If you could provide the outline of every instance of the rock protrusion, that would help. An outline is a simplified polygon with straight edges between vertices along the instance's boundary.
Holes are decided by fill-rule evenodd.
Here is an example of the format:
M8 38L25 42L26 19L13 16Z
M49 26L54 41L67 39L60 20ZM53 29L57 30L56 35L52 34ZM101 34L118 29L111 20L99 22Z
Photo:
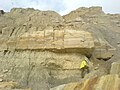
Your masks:
M43 49L50 50L54 50L54 49L61 52L61 51L64 52L64 51L67 52L80 52L82 54L88 55L92 54L93 51L95 46L94 45L93 37L92 37L91 33L84 31L68 30L55 30L55 32L52 28L51 30L37 31L30 33L25 33L21 36L17 38L8 40L7 42L7 40L3 40L3 41L5 45L2 45L2 43L1 43L1 47L4 46L8 46L6 48L6 50L12 51L10 50L22 50L26 49L31 50L39 50ZM1 50L3 50L2 48Z
M78 82L74 83L71 83L63 85L50 89L51 90L119 90L120 88L120 77L119 79L118 75L104 75L106 76L99 77L95 77L88 79L84 81L82 81L82 83Z

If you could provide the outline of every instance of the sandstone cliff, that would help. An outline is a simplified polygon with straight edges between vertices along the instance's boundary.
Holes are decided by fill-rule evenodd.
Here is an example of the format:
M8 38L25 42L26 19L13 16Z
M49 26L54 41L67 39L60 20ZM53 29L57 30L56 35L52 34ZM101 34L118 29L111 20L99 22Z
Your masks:
M120 64L119 62L115 62L113 63L112 64L110 75L106 75L99 77L95 75L93 77L89 78L85 77L85 79L81 80L83 81L77 82L66 84L61 85L50 89L51 90L119 90L120 88Z
M113 64L111 69L111 62L118 62L120 57L119 53L120 53L120 14L106 14L103 12L101 7L95 7L85 8L83 7L71 12L65 16L61 16L57 13L53 11L45 11L35 10L31 8L24 9L20 8L14 8L9 12L0 11L0 78L2 82L8 81L12 81L17 82L20 87L25 88L30 88L33 90L48 90L53 87L63 84L77 81L81 81L81 71L79 70L79 66L83 58L87 58L91 61L90 72L85 79L91 82L95 80L100 83L99 79L101 80L104 76L107 81L110 76L110 81L120 78L116 75L105 75L111 73L118 73L120 69ZM89 79L88 78L96 76L99 78ZM80 85L79 88L86 88ZM106 81L102 81L106 84L107 85ZM87 89L88 84L85 84ZM115 85L118 87L118 83ZM70 90L69 88L64 90ZM117 82L115 81L113 84ZM81 83L87 83L86 82Z

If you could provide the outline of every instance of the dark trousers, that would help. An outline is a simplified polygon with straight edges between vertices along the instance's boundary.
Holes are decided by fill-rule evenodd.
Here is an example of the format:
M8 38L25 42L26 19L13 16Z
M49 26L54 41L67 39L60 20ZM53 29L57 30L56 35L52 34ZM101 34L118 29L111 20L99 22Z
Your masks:
M89 68L90 67L86 66L82 68L81 69L81 77L84 78L85 74L88 73L89 73Z

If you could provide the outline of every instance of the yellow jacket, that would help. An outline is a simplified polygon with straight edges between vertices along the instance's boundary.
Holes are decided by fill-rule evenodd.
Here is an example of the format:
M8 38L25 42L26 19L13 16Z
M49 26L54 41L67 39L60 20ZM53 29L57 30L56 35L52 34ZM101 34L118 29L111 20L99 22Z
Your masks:
M87 66L87 62L84 60L83 60L80 65L80 69L86 66Z

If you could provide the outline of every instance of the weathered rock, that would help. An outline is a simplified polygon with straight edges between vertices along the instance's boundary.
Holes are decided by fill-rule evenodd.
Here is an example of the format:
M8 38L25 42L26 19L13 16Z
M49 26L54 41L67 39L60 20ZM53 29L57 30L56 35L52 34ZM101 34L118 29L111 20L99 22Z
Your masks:
M54 50L54 49L58 50L58 51L62 49L62 51L71 52L81 52L79 53L87 55L92 54L92 53L94 49L94 42L92 36L89 32L82 31L68 30L54 30L56 31L50 30L47 30L43 31L38 31L31 33L26 33L21 36L18 38L12 40L6 41L6 45L4 46L8 46L5 48L11 51L12 50L18 49L19 50L29 49L30 50L37 50L35 49L39 50L44 49Z
M12 89L17 87L17 83L15 82L0 82L0 89Z
M88 79L84 81L81 82L83 83L78 82L74 83L71 83L63 85L50 89L51 90L112 90L110 89L115 90L119 90L120 88L120 77L119 79L118 75L107 75L100 77L96 77Z
M116 48L115 48L109 44L107 43L99 43L99 45L96 45L96 47L93 54L94 54L95 57L100 60L101 59L102 60L106 60L104 61L111 59L114 54L115 54Z
M100 14L104 15L104 12L102 11L102 7L92 7L88 8L84 7L80 7L82 8L79 8L74 11L73 11L66 15L64 17L66 21L71 20L77 19L79 17L83 17L95 15L102 15Z
M119 39L116 36L116 32L119 32L119 28L116 25L114 21L114 20L118 20L116 21L120 22L119 18L119 14L117 15L108 15L104 14L104 11L103 13L102 8L98 7L91 7L89 8L80 8L75 10L64 16L62 17L64 18L66 23L64 23L68 26L77 30L83 30L91 32L95 43L95 46L94 57L98 59L108 60L111 59L116 52L116 47L115 45ZM113 40L113 36L114 37L116 37L116 39L117 40ZM114 22L114 27L113 25ZM118 50L117 52L119 52Z
M111 68L110 74L118 74L120 77L120 62L113 62Z
M120 38L120 18L120 14L116 15L106 14L103 12L101 7L92 7L90 8L80 8L62 17L54 11L44 11L36 10L29 8L28 9L16 8L12 9L11 11L0 16L0 71L0 75L4 75L2 79L6 81L14 81L18 83L22 87L29 87L35 90L47 90L51 87L71 82L80 81L81 79L81 72L79 69L79 65L85 54L88 58L93 57L93 61L96 65L96 58L106 60L111 59L112 62L119 60L120 56L120 48L118 45ZM106 67L104 66L105 61L99 60L102 64L97 63L101 66L95 71L98 71L97 76L104 75L107 65L111 63L106 62ZM86 75L86 78L90 78L94 76L94 72L91 71L91 73ZM8 70L5 74L3 70Z
M19 85L23 87L30 87L35 90L37 90L40 88L41 90L45 90L49 89L49 87L48 83L52 84L52 86L55 86L60 84L67 83L73 81L77 81L79 77L80 79L81 77L81 71L79 70L79 66L82 60L85 56L78 53L55 53L47 51L39 51L34 50L32 51L26 50L28 51L17 51L9 53L9 51L5 52L5 56L6 57L2 58L0 70L3 70L3 68L6 70L10 69L9 70L9 72L5 73L6 75L2 78L5 80L12 80L18 82ZM13 60L12 62L8 60ZM12 56L14 55L15 57ZM23 61L24 59L24 63Z
M18 84L15 82L9 81L11 82L0 82L0 90L30 90L32 89L19 89L21 88L18 89Z

